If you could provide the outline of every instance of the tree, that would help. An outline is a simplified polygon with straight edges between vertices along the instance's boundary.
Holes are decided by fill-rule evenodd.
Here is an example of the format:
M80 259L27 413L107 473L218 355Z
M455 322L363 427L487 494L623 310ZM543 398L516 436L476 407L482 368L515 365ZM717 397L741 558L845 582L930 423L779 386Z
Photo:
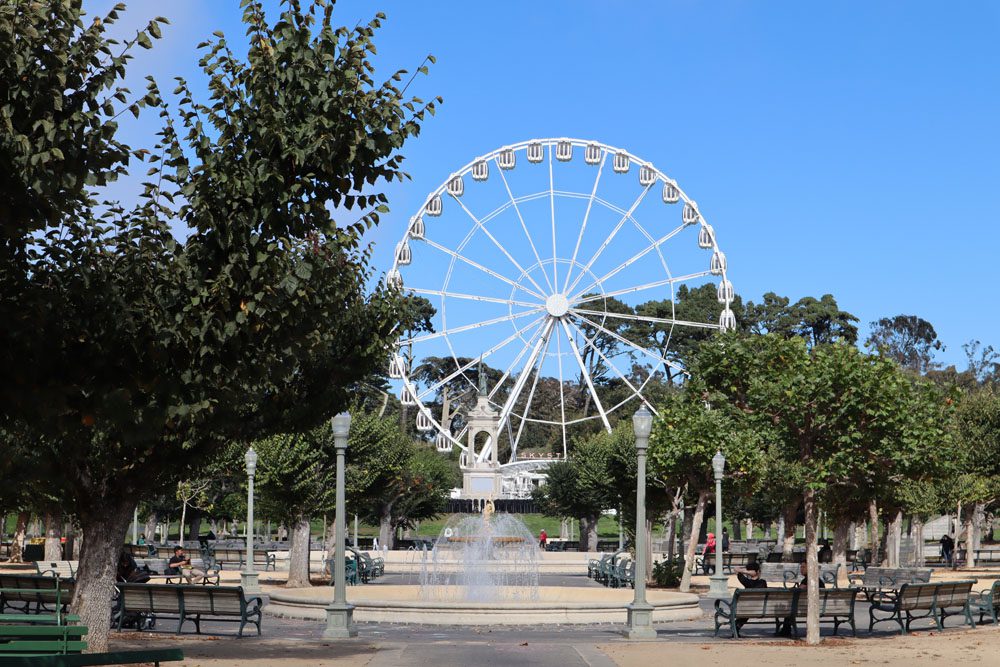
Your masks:
M1000 393L994 386L987 386L968 392L962 396L957 407L957 431L960 460L958 481L954 486L952 501L960 501L966 509L964 517L967 549L979 548L985 511L1000 498L1000 421ZM965 565L970 568L975 567L974 552L970 551Z
M254 446L259 456L257 479L262 508L267 515L276 518L288 527L291 538L290 543L288 587L306 587L311 585L309 577L310 517L335 509L336 473L335 452L332 441L332 432L329 424L325 423L301 433L275 435L256 442Z
M90 629L89 651L106 649L114 564L137 497L167 490L228 443L311 427L349 404L349 388L385 359L397 326L408 328L394 292L378 286L369 294L368 252L359 248L360 234L387 210L383 184L404 178L399 150L435 106L403 95L401 71L383 83L373 80L373 36L383 16L351 29L333 26L331 4L318 0L305 9L291 1L269 26L259 2L244 2L249 48L245 60L232 55L224 35L207 42L202 64L209 82L208 103L200 104L186 82L180 81L177 119L153 82L137 102L120 85L131 46L149 47L165 21L155 20L120 49L104 33L121 8L85 28L80 2L9 4L0 10L0 115L8 125L0 142L0 163L9 177L2 182L3 236L0 246L0 428L21 430L40 443L41 479L64 492L86 535L72 607ZM96 206L90 189L114 179L137 154L153 164L141 203L135 209ZM115 138L117 113L158 106L164 124L155 150L132 152ZM186 228L188 237L179 243L170 228Z
M533 496L543 514L561 518L571 518L579 521L580 551L596 551L597 533L597 524L602 513L609 509L620 509L620 498L610 480L609 473L611 466L613 439L614 435L622 436L620 427L611 437L606 432L576 442L570 460L557 462L549 466L546 484L535 489Z
M450 491L458 482L454 464L401 432L396 421L371 415L356 415L352 423L347 452L346 499L348 508L365 520L379 526L379 542L392 549L395 530L432 517L444 510Z
M931 324L922 318L912 315L898 315L891 318L883 318L870 324L872 331L866 342L876 348L883 354L893 359L901 366L919 374L924 374L934 366L933 359L935 351L943 350L944 346L938 338L936 332Z
M212 506L206 492L211 484L211 480L205 479L189 479L178 483L176 491L176 499L181 502L181 512L179 528L179 546L184 546L187 511L189 507L204 510L210 510Z
M839 492L869 497L905 479L929 478L950 458L950 403L933 384L904 375L895 363L881 357L865 355L852 345L841 343L808 347L804 339L768 335L745 338L729 333L702 345L691 373L712 390L724 395L746 418L767 429L781 466L795 479L801 480L806 528L809 610L807 620L807 637L812 644L818 642L818 566L816 558L817 507L825 495Z
M761 443L757 433L750 429L725 399L708 401L709 396L695 379L682 394L677 394L657 406L658 415L650 441L649 460L652 475L666 488L683 488L696 497L695 511L685 559L686 565L681 583L681 591L688 591L693 570L695 551L707 502L714 488L713 457L717 451L722 451L727 460L727 477L738 484L754 486L762 468Z

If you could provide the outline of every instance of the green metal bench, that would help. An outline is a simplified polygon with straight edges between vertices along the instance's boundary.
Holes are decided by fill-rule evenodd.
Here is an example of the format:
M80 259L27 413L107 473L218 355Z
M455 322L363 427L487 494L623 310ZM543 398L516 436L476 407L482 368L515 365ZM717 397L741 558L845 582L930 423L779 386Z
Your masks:
M57 576L63 579L75 579L78 566L78 561L61 560L63 561L35 561L37 573L40 575Z
M997 579L990 588L975 594L970 598L970 605L974 611L978 611L980 615L979 623L983 623L986 616L990 617L994 625L998 625L998 613L1000 613L1000 579Z
M56 612L61 613L73 596L74 581L45 575L30 575L14 573L0 573L0 614L10 608L16 613L31 614L33 608L36 615L49 612L54 605Z
M359 581L358 564L358 559L345 558L345 582L349 585L357 585ZM334 566L335 558L328 558L325 563L330 574L330 585L335 585L334 574Z
M907 634L913 621L923 619L933 620L938 630L944 630L944 621L947 616L961 614L969 626L975 627L970 600L973 580L929 583L904 583L895 598L871 604L869 611L870 618L869 633L877 623L888 621L896 622L900 626L901 634ZM948 612L957 606L958 612ZM877 614L887 614L880 619Z
M261 635L261 611L263 604L262 598L257 596L247 597L241 587L222 587L194 585L144 584L118 584L119 593L118 604L114 617L120 631L127 615L134 613L160 615L164 614L175 615L178 621L177 634L181 633L185 622L195 623L196 633L200 633L200 620L240 622L238 636L242 638L245 625L253 624Z

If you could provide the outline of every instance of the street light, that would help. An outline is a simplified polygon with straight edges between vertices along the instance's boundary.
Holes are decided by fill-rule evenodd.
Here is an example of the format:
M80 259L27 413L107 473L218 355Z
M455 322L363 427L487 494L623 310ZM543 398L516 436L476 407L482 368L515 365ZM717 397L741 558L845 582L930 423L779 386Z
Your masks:
M641 406L633 416L633 426L636 440L637 460L637 487L634 592L634 600L627 607L628 625L626 636L630 639L652 639L656 637L656 632L652 625L652 607L645 598L646 568L645 492L646 464L646 451L652 427L653 418L647 407Z
M707 597L715 599L728 599L728 577L723 573L722 534L722 482L726 460L720 449L712 459L712 465L716 487L716 500L715 504L716 512L716 530L718 534L716 542L715 557L716 562L715 571L710 578L710 588Z
M333 417L331 421L336 453L336 493L335 524L334 595L333 599L326 609L327 623L323 636L327 639L339 639L357 636L357 631L353 623L353 605L348 604L346 598L345 559L345 519L344 462L351 422L350 413L344 412Z
M248 493L247 512L245 568L241 573L241 584L245 592L252 593L260 593L259 576L254 567L253 550L253 534L254 480L258 456L251 446L245 455L245 461L248 478Z

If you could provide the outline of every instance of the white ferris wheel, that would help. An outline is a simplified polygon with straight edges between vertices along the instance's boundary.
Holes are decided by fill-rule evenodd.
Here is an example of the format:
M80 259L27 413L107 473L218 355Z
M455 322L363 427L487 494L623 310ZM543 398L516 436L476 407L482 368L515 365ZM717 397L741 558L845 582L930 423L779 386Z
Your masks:
M428 195L396 247L393 265L384 280L428 301L436 308L432 330L400 339L390 365L390 377L399 382L401 404L414 408L417 430L436 433L437 450L449 453L455 446L471 457L465 434L440 407L441 389L458 384L476 392L481 362L496 369L486 388L490 403L499 416L499 429L513 464L518 461L518 448L542 431L564 458L575 430L582 427L611 429L614 421L644 404L656 412L645 396L650 382L662 382L685 372L669 345L680 330L733 329L736 319L730 307L734 292L715 233L697 206L671 177L628 151L593 141L565 138L534 139L500 148L467 163ZM676 291L683 285L702 288L709 282L719 305L711 321L687 321L676 318ZM447 359L447 371L432 379L414 374L422 358ZM480 462L488 461L495 443L471 450ZM647 304L660 301L659 311Z

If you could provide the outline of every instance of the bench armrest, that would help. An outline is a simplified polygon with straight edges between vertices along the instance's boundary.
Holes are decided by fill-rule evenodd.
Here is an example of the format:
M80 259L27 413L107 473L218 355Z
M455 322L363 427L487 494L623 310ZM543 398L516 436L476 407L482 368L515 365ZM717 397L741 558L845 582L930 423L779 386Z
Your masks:
M732 604L730 600L716 599L714 607L715 607L716 615L729 619L732 614Z

